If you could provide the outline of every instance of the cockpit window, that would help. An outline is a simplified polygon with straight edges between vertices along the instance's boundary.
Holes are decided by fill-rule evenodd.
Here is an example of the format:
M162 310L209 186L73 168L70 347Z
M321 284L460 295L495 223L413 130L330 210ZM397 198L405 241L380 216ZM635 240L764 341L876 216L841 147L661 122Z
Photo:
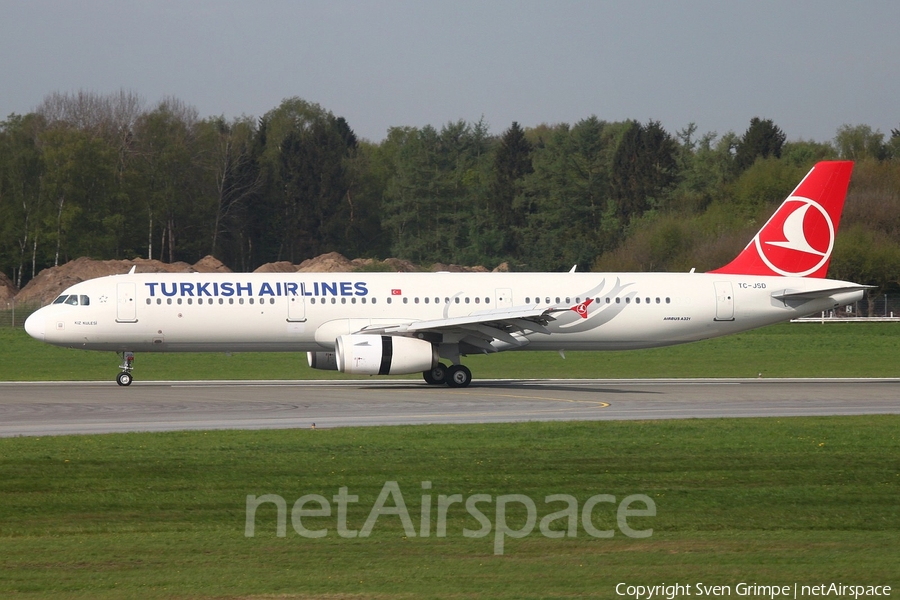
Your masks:
M90 306L90 298L86 295L72 295L61 295L53 301L53 304L65 304L73 306Z

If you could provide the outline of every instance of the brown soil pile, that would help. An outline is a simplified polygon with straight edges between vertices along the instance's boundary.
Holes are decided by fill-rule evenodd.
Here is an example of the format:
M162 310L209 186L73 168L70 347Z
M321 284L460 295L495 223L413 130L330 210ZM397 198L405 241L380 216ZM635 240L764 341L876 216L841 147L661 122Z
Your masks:
M0 272L0 308L5 308L6 304L15 296L18 290L10 279L2 272Z
M347 272L355 270L351 261L344 256L337 252L331 252L303 261L296 270L298 272Z
M487 268L480 266L471 267L452 264L435 263L431 268L432 272L452 272L456 273L465 272L490 272Z
M208 255L193 265L183 262L170 263L138 258L131 260L115 260L99 261L84 257L69 262L61 266L44 269L16 295L17 303L39 304L44 305L49 303L68 287L86 280L109 275L128 273L133 266L140 273L149 273L166 272L175 273L198 272L230 272L221 262Z
M171 272L187 273L192 272L215 273L231 272L223 263L211 256L207 256L193 265L182 262L168 264L155 260L140 259L99 261L87 258L80 258L60 266L44 269L18 293L5 275L0 272L0 302L5 300L4 294L15 298L17 303L47 304L57 297L63 290L79 282L108 275L128 273L133 266L138 273ZM349 259L337 252L332 252L309 259L298 265L285 261L264 264L254 271L258 273L323 272L381 271L392 272L420 272L422 268L406 260L391 258L380 261L373 259ZM489 272L483 266L469 267L437 263L431 267L430 271L471 272ZM504 270L502 264L497 270Z
M296 272L297 266L288 261L278 261L280 262L268 263L257 268L253 273L285 273Z

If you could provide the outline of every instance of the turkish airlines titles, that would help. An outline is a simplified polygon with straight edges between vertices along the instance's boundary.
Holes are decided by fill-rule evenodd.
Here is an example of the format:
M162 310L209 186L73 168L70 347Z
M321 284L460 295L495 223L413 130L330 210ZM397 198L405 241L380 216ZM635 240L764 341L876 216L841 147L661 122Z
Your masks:
M292 296L367 296L369 292L366 282L356 281L324 282L262 282L255 291L253 282L226 281L222 282L145 282L151 297L172 297L176 296L193 297L269 296L273 297Z

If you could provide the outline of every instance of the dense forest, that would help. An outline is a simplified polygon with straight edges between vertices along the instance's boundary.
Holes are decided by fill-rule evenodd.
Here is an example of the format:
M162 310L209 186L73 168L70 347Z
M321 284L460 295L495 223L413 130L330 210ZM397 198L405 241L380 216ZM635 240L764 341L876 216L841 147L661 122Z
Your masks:
M514 122L499 136L490 135L487 123L450 122L440 127L393 127L379 144L357 138L346 120L313 103L292 97L259 118L201 118L195 109L173 97L148 108L139 96L125 91L108 95L87 93L49 94L34 112L0 121L0 267L20 288L40 270L81 256L195 261L210 253L235 270L248 271L273 260L299 261L333 250L352 257L399 257L423 264L437 262L493 266L506 261L513 270L567 270L577 263L580 270L709 270L729 261L817 159L844 158L857 161L830 275L878 286L880 292L896 287L900 278L900 129L887 136L865 125L841 126L830 142L791 141L772 120L753 118L744 133L699 133L693 124L673 134L654 121L606 122L593 115L578 122L524 128Z

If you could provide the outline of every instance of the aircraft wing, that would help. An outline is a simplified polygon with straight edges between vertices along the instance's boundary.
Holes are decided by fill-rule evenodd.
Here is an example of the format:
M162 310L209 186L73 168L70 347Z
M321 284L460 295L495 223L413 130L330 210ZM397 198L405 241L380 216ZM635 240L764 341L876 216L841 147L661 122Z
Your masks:
M528 342L527 334L532 333L550 334L546 324L556 319L552 314L570 309L559 307L539 308L535 306L494 309L477 312L468 316L418 321L406 324L370 326L356 332L363 334L396 335L413 335L422 334L426 338L431 335L440 335L443 341L454 339L463 346L471 347L474 351L488 353L525 346ZM466 354L473 350L463 349Z

